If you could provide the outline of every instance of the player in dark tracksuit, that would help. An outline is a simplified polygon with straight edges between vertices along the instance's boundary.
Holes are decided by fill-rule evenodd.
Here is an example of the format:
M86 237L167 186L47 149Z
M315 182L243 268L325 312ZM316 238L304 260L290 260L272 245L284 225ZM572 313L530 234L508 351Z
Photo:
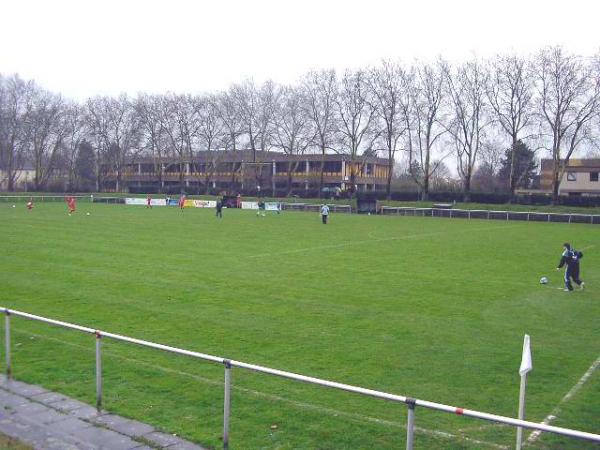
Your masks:
M565 291L572 291L573 287L571 279L583 290L585 283L580 280L579 273L580 272L579 261L584 255L580 252L571 248L569 243L563 244L564 249L557 270L559 270L566 265L565 276L564 278L565 282Z

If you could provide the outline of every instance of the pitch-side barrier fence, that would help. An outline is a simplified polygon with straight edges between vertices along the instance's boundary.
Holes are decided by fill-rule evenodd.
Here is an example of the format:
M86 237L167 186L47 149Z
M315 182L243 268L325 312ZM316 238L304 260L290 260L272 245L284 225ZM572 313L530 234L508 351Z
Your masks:
M16 196L0 196L0 202L16 202L28 201L31 197L34 202L49 202L64 201L64 195L20 195ZM88 200L94 203L117 204L125 204L126 197L120 196L105 196L88 194L71 195L80 201ZM279 202L282 210L303 211L319 212L321 205L313 203L285 202ZM344 204L328 204L331 212L342 213L352 213L352 206ZM172 198L178 198L176 195Z
M499 220L512 220L546 222L577 223L592 224L600 224L600 215L577 214L537 212L503 211L481 210L472 210L437 208L398 207L382 206L379 212L384 215L416 216L427 217L436 217Z
M66 194L62 195L0 195L0 202L7 202L5 203L13 202L17 203L18 202L29 201L30 198L35 202L49 202L64 201ZM75 195L68 195L79 200L88 200L93 201L95 196L88 194L77 194Z
M319 212L322 204L306 203L302 203L280 202L283 210L304 211ZM335 212L352 213L352 205L328 204L331 212Z
M74 330L95 336L96 382L96 406L99 411L102 405L103 392L102 383L102 370L101 339L107 338L186 356L223 365L224 369L224 405L223 428L223 448L227 450L229 446L229 437L231 402L232 368L239 368L311 384L317 385L390 401L406 404L408 412L406 446L407 450L413 450L415 423L415 411L417 406L458 415L471 417L512 426L533 429L596 442L600 442L600 435L596 434L517 419L443 404L379 391L326 380L225 358L178 348L125 336L18 311L0 307L5 315L5 345L6 373L8 378L12 378L11 347L11 315L56 326Z

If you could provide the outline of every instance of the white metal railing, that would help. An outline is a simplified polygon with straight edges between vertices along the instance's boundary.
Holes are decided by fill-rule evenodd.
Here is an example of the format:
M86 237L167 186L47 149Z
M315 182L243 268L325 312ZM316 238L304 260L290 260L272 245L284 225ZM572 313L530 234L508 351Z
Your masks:
M87 199L93 201L94 196L90 194L77 194L71 195L66 193L61 195L59 194L53 195L49 194L45 195L36 194L6 195L0 195L0 202L9 202L13 201L17 202L22 201L27 201L31 199L36 202L43 202L48 201L52 202L59 201L64 201L65 196L70 196L80 200Z
M315 203L309 203L287 202L280 202L283 210L307 211L316 212L320 211L321 204ZM352 206L348 204L327 204L331 212L337 212L352 213Z
M515 211L475 210L444 208L399 207L385 206L381 206L379 212L384 215L423 216L474 219L503 220L512 220L554 222L569 223L600 224L600 215L573 213L566 213Z
M414 434L415 410L417 406L458 415L471 417L512 426L533 429L596 442L600 442L600 435L592 433L527 421L443 404L384 392L317 378L211 355L187 350L107 332L6 308L0 307L5 315L5 350L6 372L8 378L12 378L10 319L12 315L90 334L95 336L96 362L96 406L99 411L102 405L102 377L101 338L108 338L117 340L216 363L223 364L225 370L224 377L224 407L223 430L223 448L227 450L229 446L229 421L231 409L231 372L233 367L241 368L293 380L340 390L400 403L406 404L408 411L406 449L413 450Z

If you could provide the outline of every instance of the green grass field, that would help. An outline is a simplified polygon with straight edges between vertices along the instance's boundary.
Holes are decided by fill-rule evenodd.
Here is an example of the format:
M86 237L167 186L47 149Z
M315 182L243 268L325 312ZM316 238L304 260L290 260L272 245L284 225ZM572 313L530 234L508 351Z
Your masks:
M258 217L251 211L225 210L223 220L215 219L213 210L185 209L93 204L81 202L77 213L69 218L63 203L38 203L33 211L1 203L0 305L108 331L285 370L394 393L514 417L517 412L522 335L531 334L534 365L528 384L527 419L540 422L560 404L555 425L600 433L600 377L597 371L568 402L559 403L600 355L600 226L334 214L326 227L317 214L300 212ZM231 432L232 449L393 449L405 446L406 406L234 369ZM108 340L103 343L106 409L145 421L209 447L219 448L222 427L223 367ZM13 317L12 324L14 377L39 384L94 404L94 337ZM514 445L515 429L482 421L416 408L416 449L508 448ZM587 290L568 293L560 291L562 274L555 271L564 240L583 250L582 272ZM544 434L529 448L552 449L598 448L588 443ZM550 277L549 286L537 283L543 275Z

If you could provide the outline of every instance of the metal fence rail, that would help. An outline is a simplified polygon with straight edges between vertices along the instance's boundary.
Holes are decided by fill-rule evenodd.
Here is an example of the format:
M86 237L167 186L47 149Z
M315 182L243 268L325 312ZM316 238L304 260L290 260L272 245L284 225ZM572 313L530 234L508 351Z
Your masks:
M574 213L570 214L564 213L536 212L506 211L482 210L470 210L438 208L398 207L382 206L379 211L383 215L417 216L424 217L440 217L453 218L476 219L499 220L514 220L544 222L576 223L591 224L600 224L600 215L582 214Z
M125 204L125 197L107 196L99 197L101 196L96 196L91 200L95 203L117 204Z
M315 212L319 212L322 204L312 203L302 203L280 202L283 210L308 211ZM331 204L327 204L329 207L331 212L337 212L352 213L352 205Z
M25 194L23 195L0 195L0 202L21 202L28 201L31 199L35 202L63 202L66 196L68 195L75 198L79 200L88 200L93 201L94 196L89 194L79 194L71 195L67 194L57 195L29 195Z
M27 201L31 198L35 202L63 202L65 195L0 195L0 202L22 202ZM88 200L93 203L116 204L125 204L125 200L126 196L103 196L100 194L77 194L72 196L80 201L84 200ZM282 210L308 211L315 212L320 211L321 204L313 203L287 202L280 202ZM335 212L352 213L352 206L348 204L328 204L331 212ZM145 198L140 195L136 196L140 198ZM177 196L173 196L175 199Z
M412 450L414 439L415 410L417 406L439 411L520 427L549 432L575 438L596 442L600 442L600 435L592 433L527 421L443 404L384 392L317 378L202 353L191 351L82 326L6 308L0 307L5 315L5 356L7 377L11 378L13 373L11 358L11 316L16 316L31 320L78 331L95 336L96 362L96 405L99 411L102 405L102 374L101 339L108 338L220 364L224 365L224 407L223 430L223 449L229 449L229 429L231 405L231 386L232 382L231 373L235 367L311 384L340 390L371 397L405 404L408 410L407 433L406 449Z

